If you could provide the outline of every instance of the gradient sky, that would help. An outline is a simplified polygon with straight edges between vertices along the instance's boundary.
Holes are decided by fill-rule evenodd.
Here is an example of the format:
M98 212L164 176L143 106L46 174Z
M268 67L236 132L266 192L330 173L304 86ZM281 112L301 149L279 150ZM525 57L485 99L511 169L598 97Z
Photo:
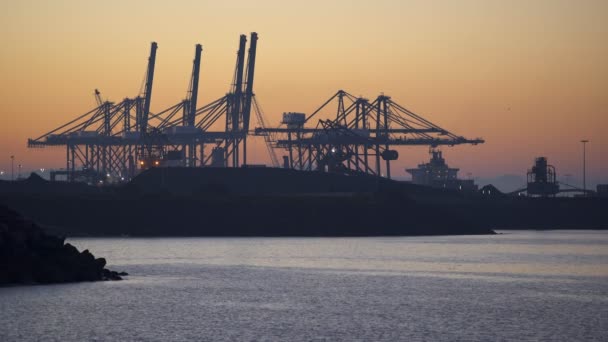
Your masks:
M419 1L394 0L340 1L317 0L299 1L260 0L204 1L90 1L78 0L32 1L0 1L0 170L9 170L11 153L27 169L64 167L64 149L27 150L26 139L36 137L95 107L93 89L100 88L103 97L115 101L138 94L143 79L151 40L159 43L152 111L157 112L184 99L196 42L204 45L199 103L207 103L226 94L231 82L239 33L259 32L255 91L269 122L276 126L283 111L311 112L339 89L372 98L383 92L402 105L452 132L469 137L484 137L484 145L443 148L449 164L481 178L507 174L525 174L536 156L547 156L560 175L572 174L574 178L582 178L582 137L591 140L588 146L588 179L608 183L608 1L521 0ZM392 173L403 177L405 167L412 167L428 158L426 147L404 147ZM249 153L254 162L268 162L265 150L258 142Z

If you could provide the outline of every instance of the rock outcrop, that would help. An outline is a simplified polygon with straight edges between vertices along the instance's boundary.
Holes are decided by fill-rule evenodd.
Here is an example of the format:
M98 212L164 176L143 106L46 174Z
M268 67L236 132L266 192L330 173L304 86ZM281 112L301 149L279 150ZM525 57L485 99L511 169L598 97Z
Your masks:
M106 263L105 258L96 258L87 250L79 252L77 248L68 243L65 243L63 238L47 234L36 224L24 218L14 211L0 204L0 285L21 284L41 284L106 280L122 280L121 275L128 275L124 273L119 273L105 269Z

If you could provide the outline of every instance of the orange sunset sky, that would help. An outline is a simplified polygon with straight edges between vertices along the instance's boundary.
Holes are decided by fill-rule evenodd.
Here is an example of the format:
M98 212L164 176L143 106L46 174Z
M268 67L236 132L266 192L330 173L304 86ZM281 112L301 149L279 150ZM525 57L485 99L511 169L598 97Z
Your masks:
M94 89L99 87L103 97L116 102L138 94L144 76L151 40L159 44L151 110L155 113L176 103L186 96L195 43L203 44L199 105L223 96L231 85L239 34L259 33L255 92L272 127L278 124L282 111L311 112L339 89L372 98L382 93L433 122L457 134L471 138L484 137L486 144L442 148L449 165L461 168L461 176L493 177L505 174L524 175L536 156L547 156L560 176L571 174L574 179L582 179L582 138L592 141L587 145L588 183L608 181L608 1L516 0L410 1L406 0L208 1L114 1L57 0L51 1L0 1L0 170L10 170L10 154L27 170L64 167L64 148L26 149L27 138L35 138L95 107ZM392 167L394 176L405 176L405 169L428 159L426 147L400 147L400 158ZM250 162L264 163L270 160L261 141L249 147Z

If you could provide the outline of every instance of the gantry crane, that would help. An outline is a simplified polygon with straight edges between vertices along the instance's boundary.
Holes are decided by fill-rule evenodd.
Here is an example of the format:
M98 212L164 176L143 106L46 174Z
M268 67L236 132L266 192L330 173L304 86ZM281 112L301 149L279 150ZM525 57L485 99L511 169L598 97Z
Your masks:
M386 177L391 178L390 162L398 158L398 151L391 148L395 146L414 145L436 146L440 145L479 144L484 142L482 138L469 139L453 134L393 101L390 96L380 95L372 102L362 97L356 97L343 90L339 90L311 114L307 116L302 113L283 113L282 127L274 128L256 128L255 134L259 135L278 134L274 147L287 150L289 167L294 169L382 175L382 162ZM322 112L336 113L333 118L320 120L315 127L306 126ZM334 109L330 108L335 103Z
M382 163L387 177L391 177L390 162L399 158L394 146L413 145L426 145L430 146L484 143L483 139L468 139L454 134L432 123L395 102L388 96L380 95L373 101L340 90L309 115L301 113L284 113L282 123L274 128L268 126L254 92L254 82L258 35L254 31L250 37L249 50L246 57L247 37L240 35L233 81L227 94L198 108L199 81L202 45L196 44L190 81L185 99L170 107L155 113L151 112L151 104L158 43L152 42L147 66L143 93L133 98L126 98L117 103L102 100L99 90L95 90L97 107L69 122L35 139L28 139L28 147L66 146L66 173L70 181L84 175L103 181L109 178L128 180L136 174L138 169L167 166L202 167L206 166L225 167L239 167L247 164L247 136L263 136L273 165L279 165L275 149L287 150L287 167L301 170L382 175ZM250 130L251 110L254 111L260 127ZM313 121L328 112L335 113L329 118L320 119L314 126ZM205 152L205 146L213 146L210 153Z

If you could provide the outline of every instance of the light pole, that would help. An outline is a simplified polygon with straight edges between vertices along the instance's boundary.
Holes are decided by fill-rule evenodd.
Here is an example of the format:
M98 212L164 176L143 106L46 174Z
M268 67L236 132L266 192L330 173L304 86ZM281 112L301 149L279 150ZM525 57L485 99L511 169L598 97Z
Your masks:
M11 160L11 181L14 181L14 160L15 156L13 155L10 156Z
M21 177L21 172L22 166L20 163L18 166L18 179L22 178Z
M580 141L583 145L583 185L584 195L586 195L587 194L586 189L586 143L588 143L590 141L585 139Z

